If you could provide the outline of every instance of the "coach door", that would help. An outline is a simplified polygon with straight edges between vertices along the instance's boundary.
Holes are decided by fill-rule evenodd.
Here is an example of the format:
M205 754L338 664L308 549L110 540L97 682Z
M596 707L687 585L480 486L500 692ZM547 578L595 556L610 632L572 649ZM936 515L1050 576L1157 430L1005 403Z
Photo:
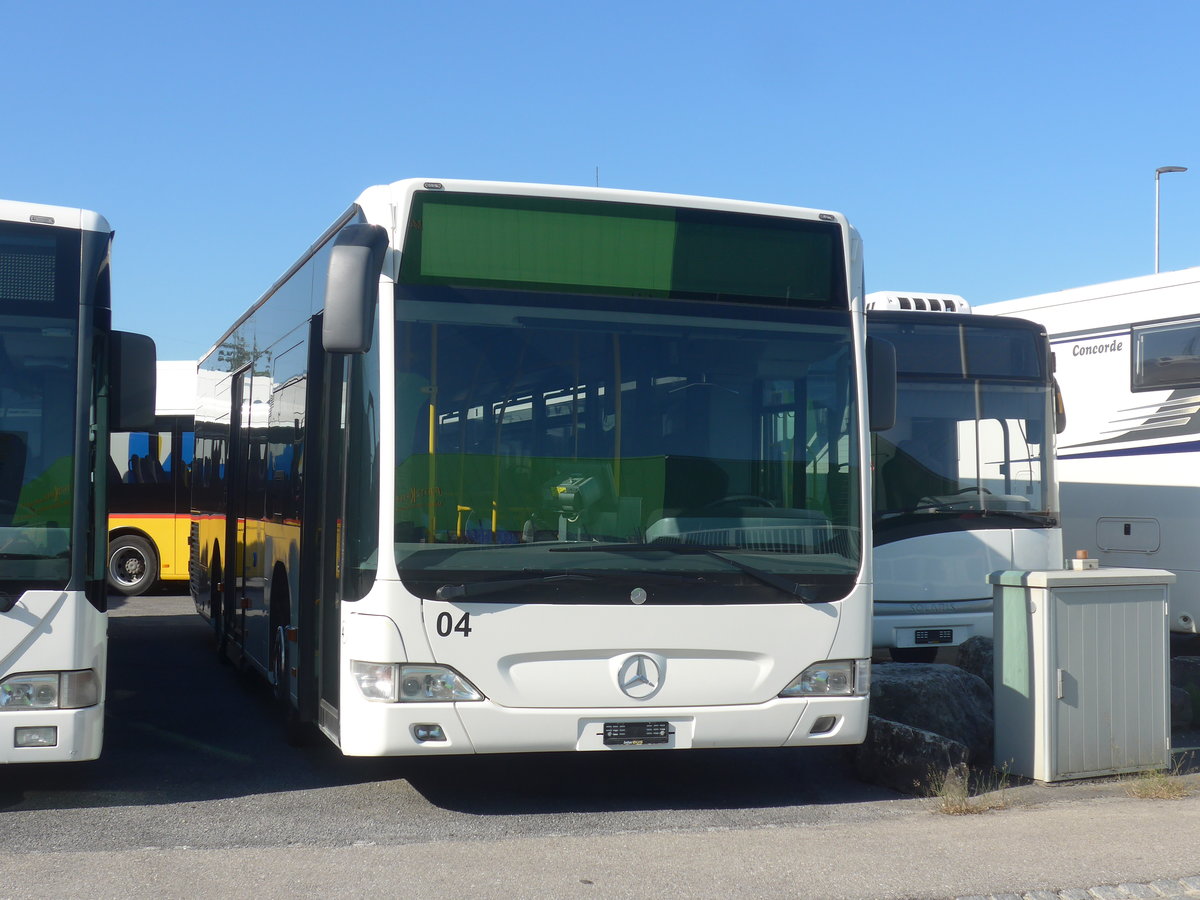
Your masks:
M230 437L227 467L226 488L226 523L224 569L221 618L222 642L231 641L240 647L244 637L244 572L247 475L247 440L249 424L248 414L250 367L233 375L231 386Z
M317 513L317 528L313 536L317 547L315 581L317 589L312 599L312 625L315 631L315 671L319 705L318 720L321 728L336 740L339 734L341 606L347 426L344 412L346 391L345 356L329 356L319 350L310 356L310 362L322 368L319 377L310 377L310 384L319 385L320 401L309 409L320 409L320 421L314 422L310 416L309 445L320 444L314 469L318 474L315 489L308 493L313 502L309 509ZM316 356L324 357L320 361L312 360Z

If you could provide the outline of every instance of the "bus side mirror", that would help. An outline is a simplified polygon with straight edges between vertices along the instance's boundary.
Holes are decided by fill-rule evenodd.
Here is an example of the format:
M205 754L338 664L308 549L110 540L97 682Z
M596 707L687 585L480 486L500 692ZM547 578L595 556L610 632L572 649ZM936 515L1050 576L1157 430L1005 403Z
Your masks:
M152 339L142 334L114 331L110 335L109 376L109 430L113 432L153 431L155 426L156 392L156 348Z
M1066 411L1062 393L1056 378L1052 379L1053 389L1053 396L1056 434L1060 434L1065 430L1067 423Z
M332 353L363 353L370 350L380 276L388 242L387 233L381 226L359 224L346 226L337 236L331 251L326 285L322 337L324 349Z
M870 430L875 432L888 430L895 425L897 406L897 364L895 347L890 342L877 338L867 337L867 383Z

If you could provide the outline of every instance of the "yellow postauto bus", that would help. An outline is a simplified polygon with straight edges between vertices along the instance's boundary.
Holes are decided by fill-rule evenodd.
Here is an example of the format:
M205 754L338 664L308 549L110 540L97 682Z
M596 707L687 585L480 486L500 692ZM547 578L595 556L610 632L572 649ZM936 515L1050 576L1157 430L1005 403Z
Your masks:
M140 595L157 583L188 580L188 540L190 513L190 472L194 443L193 431L196 365L193 361L158 362L155 430L112 434L108 472L109 532L107 577L110 590L129 596Z

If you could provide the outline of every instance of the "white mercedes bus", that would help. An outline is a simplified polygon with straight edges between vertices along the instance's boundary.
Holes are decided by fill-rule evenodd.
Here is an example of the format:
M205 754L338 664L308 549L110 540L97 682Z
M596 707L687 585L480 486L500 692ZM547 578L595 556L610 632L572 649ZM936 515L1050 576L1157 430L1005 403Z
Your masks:
M872 591L864 326L859 238L841 214L768 204L580 187L420 179L369 188L217 342L200 363L193 490L192 591L198 611L212 622L220 652L267 676L292 722L313 722L348 755L380 755L838 744L862 741L867 721ZM887 398L889 361L883 353L872 371Z

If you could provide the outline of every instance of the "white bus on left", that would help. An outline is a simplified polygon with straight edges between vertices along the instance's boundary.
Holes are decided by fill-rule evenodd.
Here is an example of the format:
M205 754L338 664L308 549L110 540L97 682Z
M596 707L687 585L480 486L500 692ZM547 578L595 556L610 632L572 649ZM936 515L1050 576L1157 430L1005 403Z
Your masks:
M75 761L97 758L102 746L107 653L105 485L110 430L145 428L154 416L154 345L146 336L111 331L109 276L111 229L100 215L86 210L0 200L0 763Z

